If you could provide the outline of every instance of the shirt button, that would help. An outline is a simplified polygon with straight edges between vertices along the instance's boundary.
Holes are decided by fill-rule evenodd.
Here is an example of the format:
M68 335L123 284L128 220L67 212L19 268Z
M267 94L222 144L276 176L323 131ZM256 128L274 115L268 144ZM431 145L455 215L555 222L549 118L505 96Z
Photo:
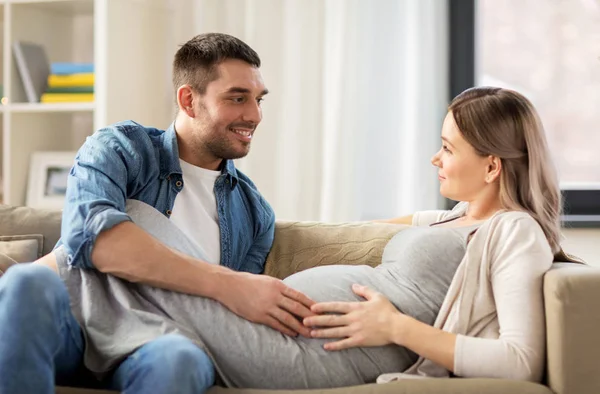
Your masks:
M227 184L229 184L229 179L226 179L225 182Z
M182 181L177 181L176 183L176 187L180 188L181 186L182 188L182 183L183 185Z
M166 213L168 216L171 216L172 212L171 210L167 210Z

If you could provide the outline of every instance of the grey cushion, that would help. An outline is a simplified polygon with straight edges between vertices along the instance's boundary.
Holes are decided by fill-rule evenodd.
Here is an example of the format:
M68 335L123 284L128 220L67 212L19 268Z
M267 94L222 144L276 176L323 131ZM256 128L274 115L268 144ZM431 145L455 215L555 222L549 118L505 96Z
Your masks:
M60 237L61 216L61 212L57 210L49 210L35 209L27 207L14 207L6 205L0 205L0 235L15 235L42 234L44 240L42 254L46 254L50 252Z
M43 236L40 234L31 234L29 235L20 235L0 236L0 254L3 254L18 262L33 262L42 256L43 248Z

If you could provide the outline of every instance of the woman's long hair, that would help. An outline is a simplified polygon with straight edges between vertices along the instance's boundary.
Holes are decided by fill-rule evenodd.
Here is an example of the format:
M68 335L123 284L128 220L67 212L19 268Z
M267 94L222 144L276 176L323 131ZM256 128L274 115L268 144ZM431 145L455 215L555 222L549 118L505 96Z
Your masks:
M449 107L458 128L467 142L471 144L479 155L484 156L492 155L501 158L502 170L500 176L500 200L503 207L509 210L526 211L539 223L555 255L560 254L560 217L562 209L561 195L556 171L550 155L543 127L536 110L528 99L513 90L491 87L479 87L469 89L458 95L452 102Z

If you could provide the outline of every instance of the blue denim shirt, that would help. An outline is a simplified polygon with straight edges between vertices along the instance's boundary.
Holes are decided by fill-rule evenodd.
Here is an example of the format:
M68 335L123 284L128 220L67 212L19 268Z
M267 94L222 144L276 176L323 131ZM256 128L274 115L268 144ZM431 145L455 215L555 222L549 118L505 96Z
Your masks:
M134 199L143 201L169 217L177 194L185 187L179 160L179 150L173 124L166 131L145 127L131 121L126 121L101 129L88 138L77 154L68 178L66 197L59 245L63 244L67 251L69 265L80 268L93 268L91 253L97 236L102 232L122 222L132 220L125 212L126 199ZM233 161L226 160L214 185L219 221L221 245L221 265L240 271L262 274L266 257L273 243L275 215L272 209L249 178L235 168Z

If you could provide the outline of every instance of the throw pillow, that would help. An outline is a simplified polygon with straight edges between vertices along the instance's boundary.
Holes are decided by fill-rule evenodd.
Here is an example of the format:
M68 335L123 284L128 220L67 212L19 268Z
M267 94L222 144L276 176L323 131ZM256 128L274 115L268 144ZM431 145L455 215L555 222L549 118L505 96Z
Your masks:
M11 258L5 255L0 253L0 276L2 276L10 266L11 266L18 263L17 262Z
M33 262L42 256L43 246L43 236L40 234L32 234L28 235L0 236L0 254L3 254L20 263L25 262Z

